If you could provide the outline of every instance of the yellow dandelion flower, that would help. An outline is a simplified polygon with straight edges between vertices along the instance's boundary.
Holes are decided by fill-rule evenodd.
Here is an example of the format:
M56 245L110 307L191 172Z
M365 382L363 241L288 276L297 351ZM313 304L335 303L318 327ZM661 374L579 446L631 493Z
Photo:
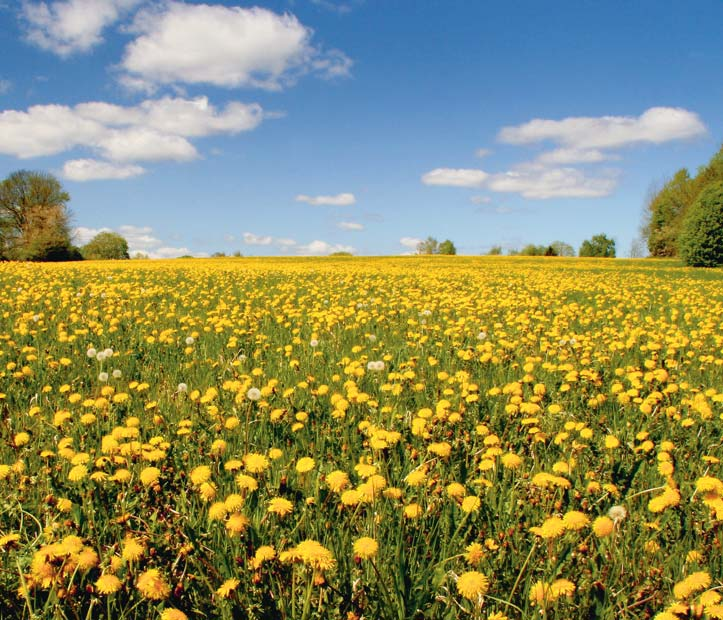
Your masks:
M550 584L550 591L554 600L562 596L571 597L575 591L576 587L574 583L565 579L557 579Z
M264 562L272 560L276 557L276 552L272 546L260 546L256 551L254 557L251 562L254 569L258 569Z
M11 533L0 536L0 548L11 545L16 542L20 541L20 535L16 533Z
M316 464L313 458L309 457L301 457L296 464L295 468L297 472L302 474L307 473L314 469Z
M354 506L358 505L361 501L363 496L361 492L355 489L349 489L341 494L340 500L343 505L348 506Z
M479 543L474 542L467 546L465 550L465 558L468 564L472 566L477 566L485 556L485 550L484 546Z
M211 479L212 472L210 466L202 465L195 468L191 471L190 476L191 481L194 485L198 486L207 481Z
M536 526L530 527L530 531L536 535L544 539L553 539L562 535L566 528L563 521L560 517L554 516L545 520L541 526Z
M268 458L265 455L257 453L249 453L244 456L243 459L245 469L250 473L262 473L268 469L270 465Z
M465 486L457 482L451 482L446 488L446 492L449 497L453 498L457 498L464 497L466 491Z
M161 620L188 620L187 615L183 612L177 609L173 608L165 608L161 614Z
M141 471L140 476L140 481L144 486L149 487L155 484L159 480L161 472L158 468L154 467L146 467Z
M423 513L423 508L417 503L412 503L404 507L404 514L405 518L411 519L415 519L421 517Z
M468 571L459 576L456 586L460 595L469 600L477 602L485 595L489 588L489 580L487 576L477 571Z
M481 506L481 501L479 497L475 496L467 496L463 498L461 504L461 508L463 512L468 513L475 512L479 510Z
M592 528L595 535L599 538L607 537L612 533L614 528L614 524L613 520L606 516L600 516L593 521Z
M336 470L328 474L325 479L326 484L332 492L338 493L344 490L349 484L349 477L344 471Z
M104 595L112 594L118 591L122 587L122 583L119 578L112 574L102 574L95 583L96 590L99 594Z
M245 531L250 522L249 518L240 513L236 512L229 516L225 526L230 535L233 536L241 534Z
M544 605L544 604L551 599L551 593L549 585L541 581L537 581L531 586L529 594L529 599L532 604Z
M523 461L522 457L514 453L505 453L501 458L501 462L504 468L513 470L518 468L522 465Z
M258 481L251 476L244 474L238 474L235 479L236 484L240 490L248 492L252 492L258 489Z
M214 499L217 493L217 489L216 485L212 482L204 482L199 486L198 491L203 500L210 501Z
M711 576L705 571L698 571L691 574L680 582L676 583L673 589L673 593L676 599L683 599L687 598L692 594L708 587L711 582Z
M68 474L68 479L73 482L77 482L81 481L86 478L88 474L88 468L84 465L77 465L72 467Z
M239 511L243 507L244 503L244 499L242 495L238 494L229 494L223 503L225 507L228 512L232 512Z
M225 580L223 584L216 590L216 595L223 599L228 598L233 593L240 583L240 580L233 578Z
M335 565L335 561L331 552L319 543L318 541L307 539L298 544L294 551L295 555L305 564L317 570L321 571L331 569Z
M171 591L170 587L158 569L150 569L138 576L136 583L136 587L143 597L152 600L162 600L168 597Z
M572 531L578 531L589 525L590 521L588 517L583 512L577 511L569 511L564 514L562 519L565 529Z
M362 537L354 542L353 549L356 556L362 559L368 559L373 557L377 554L378 548L378 543L374 538L368 537Z
M134 537L128 536L130 537L126 537L122 545L122 558L127 561L137 561L145 554L145 547L143 543Z
M293 503L287 499L278 497L269 500L268 505L267 511L282 517L290 514L293 510Z

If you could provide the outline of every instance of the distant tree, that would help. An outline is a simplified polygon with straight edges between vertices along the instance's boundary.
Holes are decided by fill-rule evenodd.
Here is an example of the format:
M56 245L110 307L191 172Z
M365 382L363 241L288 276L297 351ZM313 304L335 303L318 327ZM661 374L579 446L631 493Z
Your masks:
M225 252L219 251L212 253L211 256L213 258L221 258L226 257L226 256Z
M517 256L521 254L521 251L515 248L509 248L507 252L507 255L510 256Z
M133 256L132 255L132 259L137 260L145 260L149 259L149 258L148 254L140 252L135 252Z
M502 254L502 247L499 245L493 245L489 250L487 254L490 255L497 256Z
M240 250L237 250L233 252L232 256L236 258L239 258L243 256L243 255Z
M350 252L344 251L339 251L329 254L330 257L350 257L354 255Z
M114 260L129 259L129 250L127 240L118 233L110 232L102 232L97 234L94 238L81 248L81 252L84 258L88 260Z
M78 257L72 248L69 224L70 215L66 205L70 198L56 177L45 173L22 170L13 173L0 183L0 256L16 260L50 261L71 260Z
M554 241L549 245L555 252L554 256L569 257L575 257L575 251L573 247L569 244L562 241Z
M680 255L686 265L698 267L714 267L723 265L723 182L716 182L707 186L701 193L688 211L682 226L679 242L679 249Z
M639 237L637 237L632 240L629 253L629 258L642 258L646 256L646 247L644 241Z
M525 256L544 256L547 249L547 246L531 244L528 244L520 250L519 254Z
M451 240L447 239L439 244L438 249L438 253L442 255L456 255L457 251L455 246Z
M439 252L439 242L433 237L429 236L426 240L420 242L417 246L417 254L423 255L438 254Z
M613 258L616 256L615 241L609 238L604 234L598 234L593 236L590 240L585 240L581 245L579 252L579 257L596 257Z

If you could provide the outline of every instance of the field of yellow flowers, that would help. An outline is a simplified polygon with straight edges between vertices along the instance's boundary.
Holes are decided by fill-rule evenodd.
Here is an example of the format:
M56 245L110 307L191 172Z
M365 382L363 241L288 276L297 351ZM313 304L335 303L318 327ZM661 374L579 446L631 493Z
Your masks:
M0 265L0 617L18 619L380 619L723 618L723 272L694 271L650 261L451 257L375 259L235 259Z

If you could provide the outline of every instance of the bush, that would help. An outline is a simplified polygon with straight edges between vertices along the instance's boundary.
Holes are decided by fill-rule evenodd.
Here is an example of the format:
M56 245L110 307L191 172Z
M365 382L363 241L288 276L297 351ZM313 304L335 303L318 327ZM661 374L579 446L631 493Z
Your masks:
M129 258L129 250L127 240L118 234L111 232L100 232L93 239L84 246L81 251L84 257L89 260L117 260Z
M723 182L716 182L706 187L691 206L686 215L679 240L679 253L685 264L689 266L700 267L714 267L723 265Z

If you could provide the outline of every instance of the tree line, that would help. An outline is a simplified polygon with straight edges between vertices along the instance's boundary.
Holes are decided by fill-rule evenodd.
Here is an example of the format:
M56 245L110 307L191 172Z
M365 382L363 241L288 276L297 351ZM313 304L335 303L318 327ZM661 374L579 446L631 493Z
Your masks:
M681 168L656 191L652 192L645 207L641 232L652 257L680 257L687 265L709 267L723 265L723 145L706 165L701 167L693 177L687 168Z

